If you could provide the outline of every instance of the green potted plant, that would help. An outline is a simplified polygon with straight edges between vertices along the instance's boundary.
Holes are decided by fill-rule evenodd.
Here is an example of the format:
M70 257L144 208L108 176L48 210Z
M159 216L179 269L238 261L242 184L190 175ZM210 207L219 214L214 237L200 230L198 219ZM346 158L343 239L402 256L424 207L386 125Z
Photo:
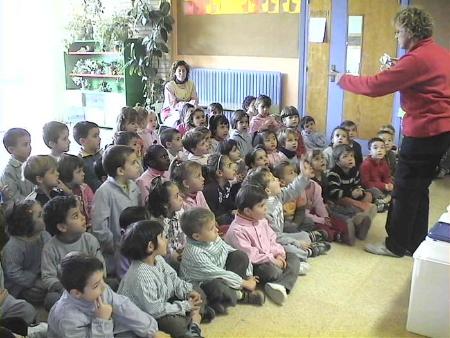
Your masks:
M101 42L102 48L105 51L109 51L123 48L124 43L133 33L131 28L132 26L132 19L127 15L122 15L116 12L112 17L102 20L98 23L97 28L97 33L98 37L97 40Z

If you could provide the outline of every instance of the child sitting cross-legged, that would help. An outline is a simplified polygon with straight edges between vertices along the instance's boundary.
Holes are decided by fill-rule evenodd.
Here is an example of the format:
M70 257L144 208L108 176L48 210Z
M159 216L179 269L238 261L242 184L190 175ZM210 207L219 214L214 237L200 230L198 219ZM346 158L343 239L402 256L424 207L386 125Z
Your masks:
M45 226L42 214L43 210L39 202L32 200L25 200L13 206L8 210L6 219L7 227L7 232L10 237L2 251L2 262L4 267L5 277L5 285L12 296L24 299L33 304L37 304L46 303L47 289L44 285L41 276L41 257L44 244L52 237L45 230ZM45 308L49 308L48 304L45 304Z
M86 219L87 227L91 228L91 211L94 198L94 194L92 190L88 185L84 183L85 174L84 169L84 163L82 159L76 156L68 154L63 154L58 162L58 169L61 181L71 190L72 194L78 197L81 204L80 206L84 216Z
M214 214L209 210L202 208L194 208L184 213L181 217L180 224L188 239L181 261L180 274L182 278L192 283L199 283L207 297L208 305L214 309L217 314L226 313L227 307L236 305L236 301L258 305L262 305L265 299L264 294L260 291L255 290L258 281L257 277L252 276L252 267L246 254L233 248L222 240L218 235Z
M128 228L122 243L121 252L124 256L132 260L131 264L119 287L118 293L129 297L140 309L156 318L160 330L168 333L173 337L201 337L200 323L202 318L201 313L201 308L204 304L201 294L195 291L192 284L180 279L173 268L162 258L167 255L167 246L168 242L165 234L163 225L158 221L139 221Z
M181 259L182 253L186 243L186 237L182 230L179 222L183 211L183 200L178 187L173 181L163 181L160 177L156 177L152 182L152 188L147 201L146 207L151 216L149 217L159 220L164 226L164 230L167 235L169 241L168 248L168 255L165 257L167 262L177 271L179 270L179 266Z
M266 217L267 211L267 207L266 203L269 196L265 190L253 185L244 185L237 194L236 203L238 211L233 222L225 235L225 241L233 247L246 253L254 269L253 275L258 277L261 284L265 285L266 294L277 304L283 304L287 298L287 294L291 291L298 277L300 266L300 260L295 254L286 252L282 245L277 242L277 236L268 223Z
M269 129L274 130L279 127L279 123L276 121L275 117L270 114L270 110L272 102L271 98L265 95L259 95L255 102L255 106L257 110L257 115L250 119L249 130L251 134L264 130Z
M82 252L71 252L61 259L59 279L64 291L61 297L50 311L48 319L48 338L73 337L113 337L117 335L130 337L147 337L154 336L158 329L157 322L153 317L141 310L128 298L114 292L103 280L103 262L96 257Z
M207 165L207 160L210 153L210 144L205 134L201 132L196 128L195 129L188 131L184 136L182 140L182 144L188 153L188 160L197 162L202 165Z
M346 144L341 144L333 148L333 157L336 164L327 174L328 184L328 195L331 200L338 204L349 207L356 208L359 212L353 219L356 238L363 240L366 238L374 217L377 212L377 207L372 203L372 195L362 188L359 171L355 165L354 149Z
M51 199L57 196L64 196L71 193L70 189L59 180L59 173L57 169L57 163L55 159L49 155L37 155L35 156L30 156L24 165L24 177L36 185L34 191L25 199L32 199L38 201L43 206Z
M310 116L306 115L307 116L303 116L300 122L301 131L303 138L304 143L307 150L324 150L327 146L327 142L325 136L316 131L316 124L314 118Z
M54 236L44 246L42 253L41 267L42 279L49 293L52 293L53 301L52 305L56 302L63 291L63 286L60 282L57 277L58 266L65 255L70 252L75 251L83 252L95 256L104 262L99 243L95 237L91 234L86 232L86 222L85 218L80 210L78 200L73 196L66 196L62 197L56 197L47 203L44 207L44 220L48 232Z

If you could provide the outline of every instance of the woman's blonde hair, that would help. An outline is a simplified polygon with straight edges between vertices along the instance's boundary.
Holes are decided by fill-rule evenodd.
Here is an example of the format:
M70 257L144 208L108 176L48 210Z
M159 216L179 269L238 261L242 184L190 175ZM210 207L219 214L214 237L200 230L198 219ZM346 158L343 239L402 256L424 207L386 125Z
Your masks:
M408 7L399 11L394 18L394 22L405 28L410 34L411 32L412 37L418 40L422 40L431 37L433 33L433 21L430 15L425 11L421 9L414 7Z

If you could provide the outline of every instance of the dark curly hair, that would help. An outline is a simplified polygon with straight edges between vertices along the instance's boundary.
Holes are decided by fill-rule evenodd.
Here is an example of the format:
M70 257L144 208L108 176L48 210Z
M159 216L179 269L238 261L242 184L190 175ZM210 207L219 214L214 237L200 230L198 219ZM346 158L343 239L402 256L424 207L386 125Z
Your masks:
M183 60L178 60L180 61L176 61L172 64L170 72L170 78L175 81L176 81L176 78L175 73L177 68L181 66L185 67L186 71L186 77L184 82L187 82L189 78L190 70L190 66Z
M52 199L45 204L44 209L44 221L46 226L46 230L53 236L59 234L60 232L56 225L60 224L65 223L68 212L71 208L75 208L78 206L76 196L57 196Z
M394 18L394 22L399 25L405 28L412 36L414 38L420 41L421 40L431 37L433 34L433 22L432 18L428 13L421 9L414 7L408 7L399 11Z
M32 208L34 204L39 202L32 200L25 200L13 205L6 213L6 223L7 225L6 230L9 236L23 236L28 237L32 235L34 231L34 225L32 212Z

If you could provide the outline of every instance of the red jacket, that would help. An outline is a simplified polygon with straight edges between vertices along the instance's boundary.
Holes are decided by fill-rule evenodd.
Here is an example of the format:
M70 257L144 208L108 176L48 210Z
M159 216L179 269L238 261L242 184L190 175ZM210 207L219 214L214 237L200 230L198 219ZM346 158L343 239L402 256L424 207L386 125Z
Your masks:
M414 137L429 137L450 131L450 54L448 50L440 46L430 38L420 41L392 67L373 76L360 76L344 75L339 82L340 87L354 93L374 97L386 95L400 90L401 105L406 114L403 120L403 132L405 136Z
M390 173L390 169L385 159L380 160L376 160L369 156L362 163L360 167L361 180L363 188L377 188L382 191L385 191L385 185L393 182Z

